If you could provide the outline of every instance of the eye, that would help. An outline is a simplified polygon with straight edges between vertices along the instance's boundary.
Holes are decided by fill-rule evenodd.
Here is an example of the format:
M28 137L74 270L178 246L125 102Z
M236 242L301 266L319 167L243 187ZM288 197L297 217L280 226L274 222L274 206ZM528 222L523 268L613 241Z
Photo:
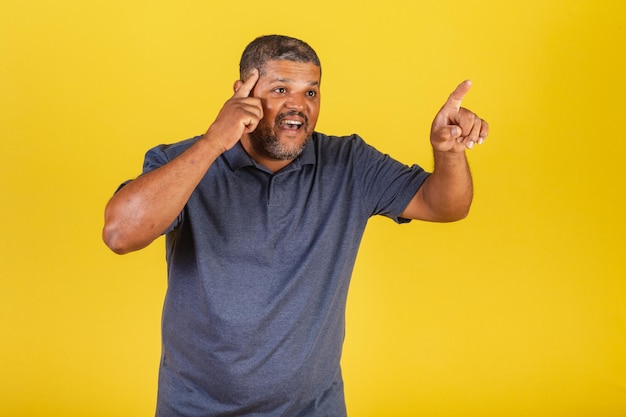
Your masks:
M313 90L311 90L306 93L308 97L315 97L317 94L317 92Z
M274 89L275 92L281 94L285 94L287 91L287 89L283 87L278 87Z

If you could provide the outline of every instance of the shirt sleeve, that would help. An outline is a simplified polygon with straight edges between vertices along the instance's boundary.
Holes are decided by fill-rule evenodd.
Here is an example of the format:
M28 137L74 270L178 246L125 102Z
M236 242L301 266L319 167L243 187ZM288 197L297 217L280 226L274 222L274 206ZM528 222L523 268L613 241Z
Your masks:
M159 145L148 150L145 155L142 175L146 174L168 163L184 150L187 146L167 145ZM162 234L164 235L173 231L184 219L184 208L174 221ZM176 149L181 148L183 149Z
M159 145L148 150L145 155L144 159L142 176L170 162L173 158L165 151L171 147L168 145ZM183 212L182 210L175 220L162 234L166 234L172 231L179 225L183 218Z
M408 166L396 160L367 144L360 138L356 136L355 169L358 175L363 202L372 215L382 215L390 218L398 223L406 223L411 220L399 217L422 184L430 174L416 164Z

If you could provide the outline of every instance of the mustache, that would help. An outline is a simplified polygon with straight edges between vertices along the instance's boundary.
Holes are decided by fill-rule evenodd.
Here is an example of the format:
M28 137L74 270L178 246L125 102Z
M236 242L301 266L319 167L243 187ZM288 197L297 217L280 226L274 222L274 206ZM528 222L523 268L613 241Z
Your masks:
M277 124L283 119L286 117L293 116L297 116L303 119L304 121L305 126L308 126L308 118L304 113L293 110L285 113L278 114L275 119L275 124Z

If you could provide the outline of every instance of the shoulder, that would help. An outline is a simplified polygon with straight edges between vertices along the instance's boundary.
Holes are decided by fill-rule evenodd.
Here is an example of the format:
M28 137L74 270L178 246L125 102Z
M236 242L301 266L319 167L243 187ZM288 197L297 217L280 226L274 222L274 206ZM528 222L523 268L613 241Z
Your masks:
M182 153L198 140L202 136L195 136L197 137L170 144L164 144L158 145L148 150L145 155L144 159L143 172L144 174L168 163Z
M361 144L365 144L364 140L357 134L353 134L344 136L339 136L329 135L319 132L314 132L313 137L313 141L318 143L327 147L334 147L351 146Z
M169 161L182 153L201 138L201 136L197 136L192 138L169 144L161 144L154 147L148 150L146 154L147 156L151 154L163 154Z
M319 153L332 155L337 153L358 151L367 148L374 149L366 143L358 134L353 134L345 136L335 136L323 134L324 133L315 132L313 136L313 141Z
M345 136L332 136L317 132L313 135L313 140L317 155L327 160L340 159L346 159L346 158L359 160L366 159L366 160L384 157L384 155L372 146L366 143L364 139L357 134L353 134Z

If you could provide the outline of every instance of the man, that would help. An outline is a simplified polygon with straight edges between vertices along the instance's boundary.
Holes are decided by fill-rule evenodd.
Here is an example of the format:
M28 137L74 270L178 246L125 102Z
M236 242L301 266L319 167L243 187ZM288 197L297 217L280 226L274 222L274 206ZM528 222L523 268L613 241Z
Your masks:
M484 141L488 128L484 121L459 105L470 87L469 81L459 85L433 120L431 138L436 166L430 175L416 165L408 167L366 145L359 136L330 137L314 131L320 108L321 65L315 52L303 41L276 35L257 38L244 50L234 91L204 135L175 144L158 146L147 153L142 175L120 188L106 207L103 239L115 253L125 253L143 248L163 233L167 235L168 287L163 314L163 346L157 407L157 416L342 416L346 414L340 366L347 290L357 251L368 218L379 213L401 223L414 219L445 222L465 218L472 200L472 182L464 150Z

